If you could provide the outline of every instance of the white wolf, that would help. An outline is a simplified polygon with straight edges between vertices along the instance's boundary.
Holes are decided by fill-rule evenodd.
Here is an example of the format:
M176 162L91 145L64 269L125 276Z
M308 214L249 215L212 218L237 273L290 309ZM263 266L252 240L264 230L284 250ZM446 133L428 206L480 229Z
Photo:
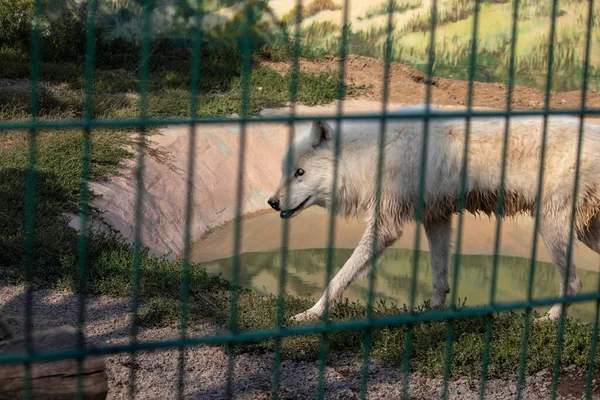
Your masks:
M424 127L423 119L391 119L386 122L379 217L376 225L376 181L381 120L345 120L341 122L337 181L336 212L345 217L361 215L366 217L366 229L358 245L343 267L331 281L323 295L313 307L293 317L297 321L317 318L323 314L327 298L330 305L335 303L350 284L369 270L373 258L379 259L387 247L399 238L406 223L416 218ZM541 199L537 197L543 135L543 117L510 117L505 178L504 216L509 217L524 213L535 215L536 204L540 202L540 233L559 274L562 294L575 295L580 292L582 285L575 266L571 265L567 278L567 254L570 232L580 120L574 117L550 116L548 120L542 193ZM461 185L467 121L463 118L433 118L429 122L422 222L430 248L433 294L432 307L444 305L449 288L447 271L452 215L457 212ZM283 158L282 179L268 203L285 218L292 218L313 204L331 209L331 192L334 181L334 153L336 121L317 120L303 135L296 138ZM503 148L506 118L471 118L468 152L468 171L466 185L465 209L474 214L496 214L501 177ZM596 252L600 254L600 126L584 124L574 231L579 240ZM563 309L560 303L554 305L547 314L550 319L558 318ZM425 106L414 107L410 110L425 110ZM291 169L287 161L291 151Z

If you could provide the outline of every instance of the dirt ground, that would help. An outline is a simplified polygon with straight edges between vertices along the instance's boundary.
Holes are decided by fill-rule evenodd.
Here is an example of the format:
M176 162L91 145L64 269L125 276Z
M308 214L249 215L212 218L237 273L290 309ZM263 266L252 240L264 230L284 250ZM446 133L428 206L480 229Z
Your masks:
M110 399L127 398L130 369L136 373L136 397L143 399L175 398L177 392L178 350L164 350L139 354L133 359L127 354L110 355L107 359ZM206 347L193 347L187 351L185 366L185 397L197 399L225 399L227 355L221 349ZM101 297L88 298L86 332L97 343L108 346L128 343L130 323L128 299ZM273 365L273 355L256 355L240 354L235 359L233 390L235 399L270 399ZM36 329L46 329L64 324L77 325L77 297L69 293L46 291L34 292L34 324ZM281 367L281 385L279 397L283 399L306 399L315 397L318 383L318 363L284 362ZM325 369L327 399L351 399L360 397L361 369L359 362L343 359ZM425 99L425 75L411 68L397 64L391 64L389 102L401 104L417 104ZM381 101L383 74L383 63L374 59L358 56L348 56L347 77L352 83L369 86L361 100ZM400 398L402 377L398 370L374 363L369 372L368 399L395 399ZM0 282L0 308L17 334L21 334L20 328L23 324L25 292L22 286L7 285ZM432 103L440 105L461 106L465 105L468 83L434 77L432 89ZM506 86L502 84L474 83L474 106L501 109L505 107ZM441 379L430 379L414 374L411 378L409 391L411 399L426 399L439 398ZM580 398L584 389L585 374L567 369L562 373L559 388L562 398ZM514 90L513 109L540 109L544 103L544 92L518 86ZM528 378L523 399L549 398L551 379L549 374L541 373ZM487 384L487 399L503 399L516 396L516 378L504 380L490 380ZM478 384L462 378L449 383L449 399L475 399L478 395ZM573 109L580 107L581 92L555 93L551 98L551 107ZM175 327L155 329L140 329L139 341L156 341L177 338L178 332ZM321 61L300 61L301 70L316 72L338 69L338 59L327 58ZM189 334L196 336L212 334L216 327L207 324L195 327ZM600 106L600 93L589 92L586 106L596 108ZM288 63L263 62L281 72L290 68ZM595 398L600 398L600 389L594 385Z
M427 88L426 82L427 75L411 67L396 63L390 63L389 86L388 99L389 103L415 104L424 102ZM381 61L373 58L356 55L348 55L346 59L345 76L347 82L370 87L361 98L371 100L382 101L385 64ZM443 78L433 77L431 81L431 103L437 105L460 106L466 105L469 82ZM507 85L500 83L491 83L473 82L473 106L498 109L506 109ZM513 96L511 105L513 109L543 109L545 100L545 92L523 86L515 85L513 89ZM550 100L550 109L577 109L581 107L582 91L573 91L552 94ZM317 61L300 60L299 64L301 71L317 73L329 71L338 72L340 67L339 57L327 57ZM596 91L588 91L586 97L586 108L600 108L600 94ZM290 69L291 63L266 61L262 63L280 72L285 72Z

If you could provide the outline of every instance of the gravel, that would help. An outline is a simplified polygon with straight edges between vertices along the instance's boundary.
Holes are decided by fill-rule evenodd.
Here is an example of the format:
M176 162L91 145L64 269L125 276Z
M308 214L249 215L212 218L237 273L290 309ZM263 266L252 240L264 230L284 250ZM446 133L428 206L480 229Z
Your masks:
M179 370L179 349L137 353L133 358L130 354L117 354L106 357L109 380L109 399L129 398L132 369L134 373L135 398L166 399L177 397ZM184 377L184 397L192 399L228 399L228 357L224 350L212 347L195 346L185 350ZM100 345L126 345L130 339L130 305L127 299L104 296L94 296L87 299L86 334ZM272 392L274 358L272 354L259 355L239 354L234 359L231 392L236 399L270 399ZM76 325L79 300L73 293L48 290L33 291L34 326L37 331L65 324ZM306 363L283 361L280 366L280 380L278 397L282 399L313 399L319 387L319 362ZM361 363L354 357L338 360L324 368L324 389L326 399L358 399L361 391ZM402 372L373 361L369 367L367 399L399 399L402 393ZM1 285L0 290L0 308L17 335L22 334L25 298L25 291L23 285ZM440 399L444 380L428 378L415 373L410 375L409 394L411 399ZM585 374L565 368L561 376L558 399L581 398ZM549 373L542 372L526 378L523 399L549 398L552 378ZM461 378L448 382L448 399L477 399L479 394L479 380ZM517 390L517 378L493 379L486 383L486 399L500 399L515 398ZM176 327L150 328L140 328L138 338L139 342L150 341L172 340L179 336ZM206 335L215 332L216 327L208 324L190 328L190 336Z

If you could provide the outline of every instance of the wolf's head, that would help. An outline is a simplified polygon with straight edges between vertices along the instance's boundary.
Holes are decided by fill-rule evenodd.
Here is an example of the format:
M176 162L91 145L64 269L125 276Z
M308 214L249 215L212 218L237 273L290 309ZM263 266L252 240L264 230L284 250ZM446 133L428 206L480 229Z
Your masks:
M333 128L326 122L318 119L312 125L309 131L294 141L287 150L282 162L282 176L279 184L275 192L267 202L275 211L281 211L280 218L292 218L310 206L315 205L326 207L330 200L330 193L334 178L333 169Z

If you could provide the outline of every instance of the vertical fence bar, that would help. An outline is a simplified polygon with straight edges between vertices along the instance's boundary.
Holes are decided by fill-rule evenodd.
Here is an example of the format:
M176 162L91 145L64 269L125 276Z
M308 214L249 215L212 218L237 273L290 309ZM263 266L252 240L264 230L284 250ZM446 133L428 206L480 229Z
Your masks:
M190 272L191 231L191 223L193 216L193 183L195 175L196 139L197 127L195 123L190 123L189 148L187 170L185 217L184 240L182 267L180 323L180 338L183 343L187 337ZM203 34L202 27L202 18L204 14L203 1L201 0L195 5L194 14L194 27L192 35L192 53L190 69L190 116L193 120L197 117L199 89L199 79L201 64L201 46ZM185 354L186 348L184 344L179 348L177 397L182 400L185 390Z
M325 288L325 308L321 319L325 325L330 325L329 316L330 309L329 298L329 284L333 267L335 232L335 219L337 212L337 183L339 172L339 159L341 151L341 126L343 122L342 110L345 97L345 81L347 46L349 7L349 0L344 0L342 16L342 35L340 45L340 56L337 87L337 113L336 120L337 122L334 141L333 182L331 194L331 200L329 222L328 248L326 265ZM326 332L322 336L319 347L319 376L317 394L317 399L322 399L324 395L324 372L327 361L328 336Z
M464 228L464 214L463 210L465 206L467 185L469 144L471 122L471 118L467 117L466 120L461 183L459 195L458 208L459 213L456 243L455 260L453 274L450 309L456 311L456 304L461 255L462 241L462 232ZM472 42L469 66L468 87L466 103L468 112L472 111L473 93L473 86L477 57L477 46L480 0L475 0L474 18L472 32ZM444 367L444 371L442 393L442 398L446 400L448 393L448 380L450 376L453 350L454 320L449 320L447 332Z
M370 322L373 318L374 287L376 275L376 267L378 256L379 229L381 209L382 183L384 159L385 154L384 150L386 137L387 112L389 96L390 65L391 51L391 37L393 29L393 13L395 0L388 0L386 38L384 52L384 68L382 96L382 110L378 146L378 159L376 171L376 185L374 223L372 246L372 254L370 262L371 268L369 272L368 293L366 316ZM368 328L364 330L363 339L363 363L361 377L361 383L360 398L365 399L367 394L368 382L368 376L372 343L372 328Z
M238 186L236 196L236 205L234 233L234 244L233 273L231 285L230 314L229 329L232 335L237 334L237 298L241 243L243 200L244 170L245 160L247 124L244 120L240 125L240 133L238 167ZM241 117L246 117L248 113L249 93L251 58L252 45L251 36L251 29L254 19L252 6L248 5L246 9L246 16L242 49L242 100L240 113ZM233 373L235 357L235 350L232 345L227 346L228 354L227 380L226 387L226 396L230 399L233 395Z
M598 338L598 334L600 311L600 299L596 299L596 309L594 322L593 327L592 339L590 349L587 375L586 380L586 385L585 389L584 398L588 400L592 398L591 395L593 379L594 368L596 363L595 361L597 350ZM600 277L598 283L598 287L597 291L600 292Z
M296 106L298 85L300 46L300 29L302 18L302 0L297 0L296 5L294 44L290 73L292 74L289 91L290 97L290 116L296 117ZM287 218L282 220L282 237L278 300L277 303L277 328L281 329L284 323L285 291L287 271L287 263L289 235L289 221ZM277 400L279 388L281 353L281 338L277 338L275 342L275 350L273 371L272 392L272 396L273 400ZM285 169L283 175L291 173L293 167L294 153L294 149L292 145L295 133L294 122L290 121L288 125L288 152ZM285 200L289 201L291 190L291 185L286 185L286 189ZM290 208L290 204L285 203L282 209L286 210ZM288 42L289 38L286 31L284 44Z
M593 327L592 339L590 349L585 392L585 399L591 399L592 384L598 340L600 311L600 298L596 302L596 309ZM588 4L587 35L586 40L585 57L584 66L583 89L587 90L588 82L588 77L589 70L591 42L592 38L591 33L593 25L594 9L594 0L590 0ZM584 113L586 111L584 99L582 99L582 107L581 120L583 124ZM600 294L600 278L599 276L597 290Z
M417 206L415 210L415 221L416 225L415 232L414 252L412 270L412 276L410 292L410 303L409 312L414 315L418 268L420 253L419 249L421 236L420 231L423 219L423 215L425 188L425 178L427 163L429 132L429 122L431 95L431 80L433 75L433 71L435 58L435 35L437 20L437 0L432 0L431 6L430 33L430 38L428 52L427 75L425 99L425 111L423 117L423 138L421 156L421 164L419 168L418 197ZM402 368L403 372L402 399L408 399L409 388L410 362L412 351L412 344L414 329L413 324L408 324L408 328Z
M594 369L596 363L595 361L597 350L599 329L600 307L600 298L596 300L596 307L591 344L590 349L585 392L585 399L591 399L592 386ZM589 2L587 26L588 24L588 30L586 42L584 74L584 87L587 87L587 83L589 64L589 58L591 43L591 32L593 25L593 12L594 0L590 0ZM598 277L598 281L597 292L600 293L600 277ZM581 116L583 121L583 113L584 109Z
M131 399L135 396L135 363L138 327L139 288L142 251L142 209L144 194L144 187L143 178L145 153L147 145L146 140L147 126L142 124L147 121L147 105L149 66L150 49L152 40L152 17L154 4L154 0L145 0L143 12L142 42L140 66L140 103L139 112L141 125L138 137L138 158L136 170L136 187L134 233L134 254L132 266L132 291L131 314L131 323L130 340L135 349L131 353L131 364L129 372L129 395Z
M33 325L32 312L33 300L32 287L36 269L36 261L34 253L35 238L36 182L37 138L38 133L37 128L29 129L28 142L28 158L26 178L25 219L25 281L26 285L24 326L25 332L25 352L27 357L31 356L32 337ZM40 28L42 9L41 0L36 0L33 21L33 26L31 50L31 79L30 110L31 120L34 124L38 121L39 82L41 55L41 46ZM30 398L32 393L31 380L31 362L29 358L25 363L24 388L24 398Z
M537 248L541 214L541 205L543 193L543 181L548 121L548 115L544 113L543 120L543 127L540 160L540 168L538 180L538 188L536 198L536 202L534 230L528 287L527 296L528 305L524 319L524 328L519 367L519 372L517 390L517 400L521 400L525 378L527 349L531 319L531 307ZM550 107L550 98L552 78L552 72L554 53L554 45L556 26L556 14L558 6L558 0L553 0L551 18L551 24L548 51L548 64L544 109L547 113Z
M504 215L505 181L509 140L510 116L512 108L512 100L514 85L516 50L518 31L517 32L519 9L519 0L514 0L512 18L511 49L507 82L506 112L504 136L503 141L501 167L501 171L496 212L497 216L492 267L492 275L490 287L490 304L493 308L496 302L497 269L498 270L500 248L502 223ZM488 314L486 324L486 329L482 362L482 369L480 387L479 399L483 400L485 396L489 358L492 336L493 314Z
M83 132L82 155L82 166L80 190L80 227L78 257L78 298L79 304L78 309L78 347L81 352L84 346L84 336L86 313L87 279L88 214L89 214L88 199L89 191L88 187L90 168L91 140L91 130L88 126ZM90 123L93 118L93 93L96 29L96 22L97 0L91 0L87 6L87 35L85 67L85 86L84 119ZM77 398L81 397L83 378L82 374L84 357L79 356L78 361Z
M569 239L566 256L567 263L566 268L566 276L564 292L561 294L563 298L568 295L568 290L570 283L570 278L571 268L575 268L572 261L574 242L576 213L578 208L579 182L581 165L581 155L583 143L584 127L584 120L586 105L588 85L589 52L590 50L591 34L593 18L593 0L589 0L589 4L586 37L584 65L584 70L582 80L582 85L581 108L577 147L576 162L574 175L573 198L569 231ZM563 311L560 316L559 327L557 335L557 351L554 364L551 393L552 400L556 399L563 345L564 327L567 310L566 304L564 304ZM592 336L592 341L597 341L597 337ZM592 364L595 356L591 355Z

